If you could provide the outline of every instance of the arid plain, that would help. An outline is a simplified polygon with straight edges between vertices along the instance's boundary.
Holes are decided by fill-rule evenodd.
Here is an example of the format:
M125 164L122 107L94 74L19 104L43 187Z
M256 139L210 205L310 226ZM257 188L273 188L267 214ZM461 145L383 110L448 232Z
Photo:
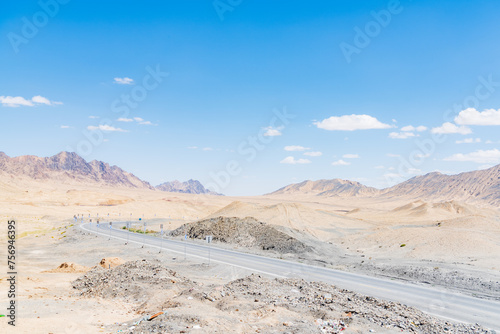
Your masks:
M80 174L72 169L62 174L52 171L49 177L35 177L28 171L15 175L5 166L0 175L0 217L4 221L14 218L17 222L19 265L20 332L29 332L42 327L48 332L73 332L78 327L82 332L97 331L110 332L108 325L129 320L138 315L133 305L97 298L85 299L75 297L71 282L83 274L80 265L89 268L98 264L102 258L118 257L122 260L157 259L186 276L209 284L220 281L225 282L250 274L244 270L216 264L217 270L198 270L203 261L196 259L178 262L175 255L161 254L147 248L123 247L123 243L83 233L73 219L74 215L83 216L85 222L98 216L104 223L131 221L140 227L138 219L146 221L151 231L158 231L161 223L169 232L187 223L215 217L251 217L272 226L311 247L313 251L308 254L279 254L237 244L215 242L214 247L224 247L344 270L436 285L483 297L498 299L500 239L500 216L493 202L474 197L462 197L457 200L421 195L370 194L371 190L354 182L337 180L309 182L287 187L271 194L254 197L237 197L167 192L148 187L131 186L100 180L81 182ZM64 262L77 266L64 271L55 269ZM0 284L7 287L6 277L2 277ZM48 314L46 306L54 310ZM360 325L360 333L367 328ZM57 158L69 161L67 156Z

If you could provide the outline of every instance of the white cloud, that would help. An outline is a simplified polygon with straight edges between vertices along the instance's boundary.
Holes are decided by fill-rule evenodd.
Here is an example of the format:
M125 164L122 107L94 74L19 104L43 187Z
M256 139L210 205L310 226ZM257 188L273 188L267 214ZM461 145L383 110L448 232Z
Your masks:
M280 162L280 163L285 164L307 164L311 163L311 161L307 159L296 159L292 156L289 156L287 157L281 161Z
M459 140L455 141L455 143L460 144L464 144L464 143L468 144L473 143L480 143L481 141L481 139L479 138L467 138L463 140Z
M39 96L34 96L32 99L33 102L41 104L50 105L51 105L51 100L50 102L47 98L37 95Z
M347 162L341 159L332 163L333 166L346 166L352 164L349 162Z
M412 175L418 175L422 173L423 172L419 169L415 168L408 168L406 172L407 174Z
M127 85L133 84L134 80L130 78L126 77L121 78L117 77L114 78L114 83L118 84L122 84Z
M348 159L352 159L359 158L359 155L357 154L344 154L343 157L344 158Z
M396 157L400 157L400 155L399 154L395 154L389 153L387 154L386 155L386 156L396 158Z
M150 121L146 121L142 118L138 117L133 117L135 118L121 118L117 119L117 121L122 122L132 122L134 121L141 125L157 125L155 124L154 124Z
M196 146L190 146L186 148L190 149L198 149L198 147Z
M317 122L312 123L318 127L318 128L333 131L337 130L344 131L364 130L371 129L382 129L391 128L391 125L385 124L379 121L375 118L371 116L367 115L359 115L354 114L350 115L344 115L339 117L335 116L325 119L321 122Z
M281 130L284 128L282 127L275 128L271 126L262 129L266 130L263 135L266 136L281 136L282 134Z
M400 174L394 173L387 173L383 175L384 178L393 180L398 179L402 179L402 176Z
M157 124L153 124L151 121L142 121L138 123L141 125L155 125Z
M70 126L66 125L61 125L60 127L61 129L65 129L72 128Z
M385 167L381 165L373 167L376 169L385 169Z
M322 156L323 153L318 151L315 151L311 152L305 152L304 155L313 157L317 157Z
M428 128L425 126L418 126L416 129L417 132L422 132L427 130Z
M101 125L97 126L88 126L87 129L92 131L95 130L99 130L107 132L129 132L126 130L124 130L120 128L116 128L112 126L108 125Z
M387 173L382 176L387 180L397 181L398 180L402 180L412 175L421 175L422 173L423 172L419 169L415 168L410 168L406 170L404 174L394 173ZM395 168L390 168L387 170L395 170Z
M402 131L408 132L412 132L416 130L417 129L413 126L409 125L409 126L402 127L401 130Z
M63 103L61 102L51 101L48 99L39 95L34 97L30 100L26 99L20 96L15 97L9 96L0 96L0 102L3 106L10 107L28 106L31 107L42 104L51 106L52 105L59 105Z
M487 164L492 163L496 164L500 162L500 151L497 149L493 149L491 150L480 150L466 154L458 153L444 159L446 161L454 161L469 162L482 163Z
M213 151L213 148L209 147L206 147L201 150L205 151Z
M91 119L98 119L101 117L97 116L94 116L92 115L88 117Z
M311 148L307 148L302 146L295 146L291 145L293 146L285 146L284 149L286 151L305 151L310 149Z
M407 125L409 126L402 127L401 130L401 131L406 132L413 132L417 131L418 132L422 132L427 130L427 127L425 126L419 126L415 127L411 125Z
M3 106L11 107L28 106L34 106L34 103L30 100L26 100L25 98L18 96L19 97L5 96L0 96L0 104L1 102Z
M455 119L455 123L462 125L500 125L500 110L491 109L487 109L482 112L480 112L473 108L467 108L459 113L459 115Z
M406 139L411 137L415 137L416 135L412 132L392 132L390 133L389 134L389 138L396 139Z
M460 126L460 127L452 123L448 122L442 124L442 126L434 128L433 127L431 131L432 133L443 134L460 134L464 135L472 133L471 129L465 126Z

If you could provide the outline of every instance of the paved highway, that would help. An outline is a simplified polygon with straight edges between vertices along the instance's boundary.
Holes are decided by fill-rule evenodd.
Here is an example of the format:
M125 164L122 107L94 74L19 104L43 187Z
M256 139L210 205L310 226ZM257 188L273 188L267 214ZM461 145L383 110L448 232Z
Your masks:
M210 255L211 261L246 269L255 272L283 278L293 277L305 279L311 281L320 281L371 296L402 303L419 309L430 314L453 321L472 323L478 323L485 327L500 331L500 302L477 298L437 288L383 279L287 261L212 247L210 247ZM144 242L147 247L160 248L160 243L163 250L179 254L208 260L208 246L199 245L195 243L164 239L162 243L159 238L135 233L130 233L124 230L114 228L110 229L108 224L101 223L98 229L95 223L79 225L83 230L108 237L142 245Z

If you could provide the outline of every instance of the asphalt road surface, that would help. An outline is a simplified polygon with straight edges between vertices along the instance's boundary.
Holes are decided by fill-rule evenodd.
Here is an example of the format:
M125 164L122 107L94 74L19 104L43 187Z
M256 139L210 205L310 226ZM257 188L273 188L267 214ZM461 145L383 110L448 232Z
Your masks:
M301 278L311 281L320 281L370 296L402 303L419 309L429 314L457 322L477 323L487 328L500 331L500 302L472 297L438 288L383 279L287 261L212 247L205 246L186 241L167 240L156 237L133 233L121 229L109 228L109 224L103 223L97 228L96 223L79 225L83 230L112 238L159 249L163 251L204 259L208 262L209 252L210 250L210 261L225 264L276 277L287 278ZM114 222L115 226L120 225Z

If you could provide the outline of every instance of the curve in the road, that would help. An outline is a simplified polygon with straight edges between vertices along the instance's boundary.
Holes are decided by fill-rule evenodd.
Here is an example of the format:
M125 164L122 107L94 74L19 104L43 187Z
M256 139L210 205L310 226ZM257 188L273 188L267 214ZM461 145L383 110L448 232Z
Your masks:
M211 261L249 270L260 273L283 278L301 278L311 281L320 281L367 295L406 304L417 308L430 314L453 321L472 323L478 323L485 327L496 330L500 330L500 302L472 297L458 293L436 288L372 277L326 268L308 265L272 258L213 247L210 247L210 257ZM187 242L165 239L132 233L125 230L120 230L101 224L99 228L88 223L79 225L84 230L104 236L129 242L167 250L176 253L202 259L208 259L208 247Z

